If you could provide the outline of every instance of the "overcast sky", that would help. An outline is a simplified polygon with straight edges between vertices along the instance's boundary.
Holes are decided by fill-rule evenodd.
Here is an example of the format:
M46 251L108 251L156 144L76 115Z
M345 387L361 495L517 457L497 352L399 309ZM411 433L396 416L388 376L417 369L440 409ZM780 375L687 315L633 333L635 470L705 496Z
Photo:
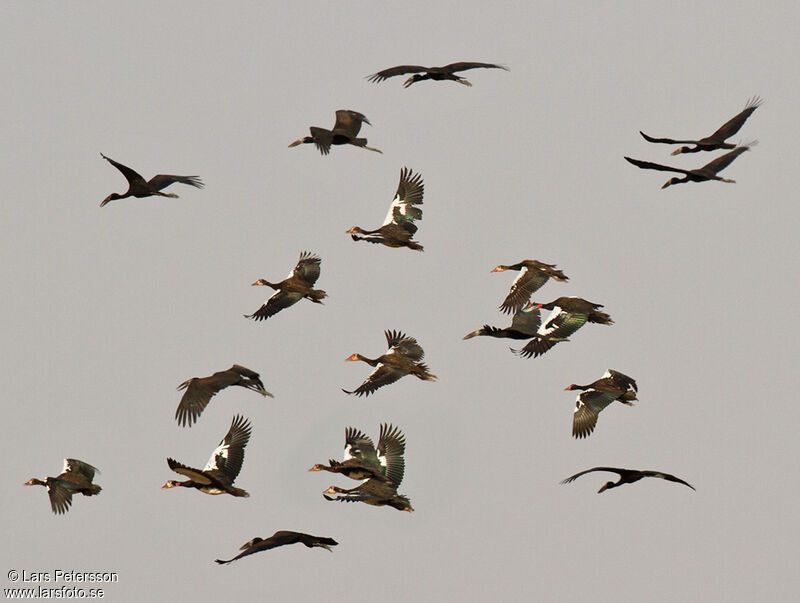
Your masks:
M2 587L10 569L116 571L120 582L106 586L106 600L342 600L359 597L389 601L789 601L798 589L797 455L798 266L797 127L800 7L794 2L431 3L427 2L158 2L4 3L0 11L2 233L4 420ZM533 298L541 302L571 294L604 304L615 325L588 325L539 359L512 356L505 340L460 337L484 324L506 327L510 319L496 310L517 273L489 274L492 267L528 258L557 264L571 280L546 284ZM308 467L341 456L347 425L376 437L383 421L398 425L407 435L405 493L416 512L324 501L322 489L356 483ZM623 155L689 168L702 166L720 153L668 156L673 147L646 143L638 134L696 138L710 134L756 95L765 100L734 139L760 141L721 174L737 183L691 183L660 190L671 174L635 169ZM236 484L252 494L246 499L159 488L172 474L165 458L202 467L238 412L252 420L253 434ZM353 225L376 228L385 215L404 165L424 176L424 213L417 235L425 253L353 242L344 232ZM400 329L419 340L438 383L406 378L364 400L341 393L360 384L371 367L343 360L355 351L374 358L385 351L384 329ZM636 407L610 406L587 441L570 437L575 395L563 387L596 379L609 367L633 376L641 389ZM274 401L236 387L217 396L190 430L174 422L179 382L227 368L237 362L259 372ZM246 319L271 293L249 283L284 278L304 249L321 255L325 305L302 302L260 324ZM22 488L28 478L58 475L65 456L98 466L99 497L76 497L67 516L53 515L44 488ZM286 148L313 125L330 128L337 108L362 111L374 125L361 131L383 154L339 146L324 158L310 145ZM461 60L499 62L511 69L466 71L472 89L449 82L423 82L403 90L403 77L372 85L364 76L398 64L440 65ZM181 198L129 199L98 205L111 192L125 192L126 181L101 152L150 177L158 172L201 176L207 187L170 186ZM247 540L288 528L337 539L333 553L294 545L217 567ZM653 479L596 495L609 476L597 473L560 486L571 473L598 465L661 470L679 475L698 490Z

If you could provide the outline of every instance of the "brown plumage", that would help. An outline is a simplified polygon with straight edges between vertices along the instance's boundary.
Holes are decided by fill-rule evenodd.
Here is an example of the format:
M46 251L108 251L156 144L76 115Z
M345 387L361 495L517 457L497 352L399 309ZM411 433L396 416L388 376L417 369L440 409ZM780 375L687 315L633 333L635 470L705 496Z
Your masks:
M327 293L320 289L312 289L320 274L321 258L309 252L305 251L300 254L298 262L286 279L278 283L272 283L264 279L260 279L253 283L252 286L267 286L276 291L257 311L250 315L243 315L247 318L252 318L257 321L264 320L305 298L315 303L322 303L322 299L327 298Z
M628 162L642 169L650 169L664 171L675 172L685 174L683 178L674 177L667 181L661 188L663 189L675 184L690 182L702 182L714 180L727 183L735 183L735 180L722 178L717 174L731 164L739 155L748 150L758 142L754 141L744 146L740 146L708 163L700 168L689 170L667 166L650 162L624 157Z
M440 81L449 80L468 86L473 86L470 82L462 77L455 75L456 72L479 68L495 68L509 71L508 67L502 65L478 62L458 62L439 67L429 67L410 65L397 66L380 71L367 77L369 82L381 82L391 77L411 73L415 74L404 82L403 87L406 88L419 81L428 80Z
M404 167L401 171L397 190L386 217L382 226L374 230L366 230L356 225L346 231L354 241L362 240L391 247L407 247L414 250L423 251L423 246L415 241L411 240L418 228L414 222L422 217L422 209L416 206L423 204L424 185L421 176ZM357 234L368 235L358 237Z
M251 433L251 426L248 420L236 414L226 435L212 454L206 466L201 470L184 465L170 458L167 459L168 466L175 472L190 478L189 480L181 482L169 479L161 488L166 489L180 486L190 488L194 488L207 494L216 495L226 493L236 497L248 497L249 495L245 490L232 486L241 469L244 458L244 450L249 440Z
M573 437L580 438L588 437L593 431L596 425L599 413L616 400L631 407L636 399L637 387L635 380L613 369L608 369L603 377L587 385L570 384L564 391L577 390L582 390L576 401L576 406L573 417L572 430Z
M272 394L265 389L258 373L235 363L231 368L224 371L219 371L208 377L195 377L185 381L178 386L177 390L185 390L176 411L175 418L181 426L191 426L199 417L214 395L220 391L230 386L239 386L273 398Z
M381 153L383 152L378 149L367 146L367 138L357 138L362 123L371 124L364 114L350 110L337 110L335 123L332 130L316 127L309 127L311 135L298 139L287 146L292 147L302 144L308 144L313 143L322 155L329 155L331 145L339 145L348 144Z
M507 296L499 308L503 313L516 313L528 302L532 294L540 288L551 278L558 281L565 282L569 279L562 271L557 269L555 264L548 264L534 260L524 260L515 264L509 265L499 265L490 272L500 272L508 270L521 271L512 284Z
M694 144L694 147L683 146L673 151L670 155L675 155L683 153L693 153L701 151L712 151L720 149L734 149L736 145L724 141L737 133L748 118L763 101L757 96L748 100L743 110L724 124L712 134L698 140L682 140L666 138L653 138L640 131L641 136L650 143L679 144Z
M541 314L537 304L531 303L527 303L518 311L514 315L510 326L505 328L499 328L488 325L484 325L479 329L466 334L462 339L464 340L478 336L488 336L498 338L523 339L529 339L536 335L541 325Z
M219 564L226 564L244 557L258 552L296 543L301 543L309 548L320 547L332 552L331 546L335 546L339 544L334 539L326 537L320 537L298 532L281 530L283 531L276 531L271 537L264 539L256 537L245 543L240 548L243 552L228 560L215 559L215 562Z
M617 473L621 478L616 482L608 482L599 489L597 493L602 493L603 491L623 485L633 483L645 477L653 477L683 484L694 490L695 488L683 480L673 475L658 471L648 470L634 470L621 468L605 467L595 467L575 474L563 480L561 484L569 483L581 476L588 473L598 471L604 471Z
M389 347L388 352L375 359L371 359L356 353L348 357L345 361L353 361L360 360L376 368L359 387L352 391L342 390L346 393L359 396L364 395L368 396L379 388L392 383L407 375L413 375L422 380L434 381L438 378L429 372L428 367L421 361L424 356L424 352L415 339L401 332L388 330L384 332Z
M48 477L43 481L33 477L23 485L41 485L47 488L52 510L56 514L65 514L71 506L73 494L81 493L85 496L97 495L101 490L100 486L92 483L97 468L79 460L66 458L64 464L62 472L57 477Z
M198 176L183 176L159 174L147 181L138 173L132 169L102 154L100 155L118 169L127 179L129 187L126 193L122 194L112 193L100 203L101 207L111 201L131 197L141 198L151 196L157 196L177 198L177 194L159 192L163 189L176 182L185 184L200 188L204 186Z

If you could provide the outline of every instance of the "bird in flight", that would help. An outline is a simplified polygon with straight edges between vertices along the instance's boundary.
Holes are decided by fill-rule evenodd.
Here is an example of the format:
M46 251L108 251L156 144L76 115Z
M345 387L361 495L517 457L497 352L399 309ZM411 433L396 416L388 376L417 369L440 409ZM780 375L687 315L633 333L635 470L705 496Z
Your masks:
M113 200L123 199L131 196L141 198L155 195L165 197L177 198L178 194L161 192L161 190L177 182L200 188L204 186L198 176L183 176L159 174L147 181L138 173L132 169L100 153L102 157L108 161L124 175L128 182L128 190L123 194L112 193L100 203L101 207Z
M634 165L642 169L649 169L686 174L683 178L674 177L667 181L661 188L663 189L675 184L690 182L703 182L713 180L728 183L735 183L735 180L721 178L718 173L730 165L739 155L748 150L757 143L755 141L743 146L737 147L725 154L713 160L700 168L691 170L687 170L635 159L625 156L625 160Z
M631 407L636 399L637 387L635 380L622 373L609 368L601 378L587 385L570 384L564 391L581 390L576 400L576 407L573 415L572 432L573 437L580 438L588 437L593 431L596 425L599 413L616 400Z
M369 82L381 82L391 77L413 73L413 75L404 82L403 87L406 88L417 82L425 80L432 80L439 81L448 80L457 82L466 86L473 86L468 80L454 74L458 72L478 68L494 68L509 71L508 67L498 64L475 62L457 62L439 67L428 67L412 65L397 66L380 71L367 77Z
M285 279L278 283L273 283L261 278L250 285L255 286L267 286L276 291L257 311L250 315L243 315L247 318L252 318L256 321L264 320L293 305L301 299L306 298L315 303L321 304L327 294L324 290L312 288L319 277L320 273L321 258L305 250L300 255L296 265Z
M62 472L57 477L48 477L43 481L36 478L32 478L22 485L28 486L33 485L41 485L47 488L52 510L56 514L63 514L68 511L72 503L72 495L78 493L88 496L97 495L101 490L101 486L92 483L95 474L98 470L94 467L80 460L66 458L64 464Z
M272 549L278 547L297 543L301 543L309 548L320 547L332 552L331 546L335 546L339 544L332 538L315 536L299 532L281 530L274 533L271 537L264 539L256 537L245 543L240 548L243 552L230 559L226 560L216 559L215 562L219 564L227 564L246 556L262 551Z
M636 470L620 468L604 467L596 467L582 471L563 480L562 484L570 483L579 477L588 473L598 471L603 471L617 473L620 477L617 482L610 481L603 485L597 492L602 493L603 491L623 485L633 483L645 477L653 477L683 484L694 490L695 488L683 480L673 475L658 471L646 470Z
M511 286L509 292L499 309L504 313L515 313L528 302L532 294L542 287L550 278L558 281L565 282L569 280L567 276L553 264L548 264L534 260L524 260L515 264L509 265L497 265L491 272L500 272L508 270L521 271Z
M335 123L332 130L316 127L309 127L311 135L299 139L289 144L289 148L302 144L309 144L313 143L322 155L329 155L331 145L339 145L348 144L381 153L383 152L378 149L367 146L367 138L357 138L362 123L371 124L364 114L350 110L337 110Z

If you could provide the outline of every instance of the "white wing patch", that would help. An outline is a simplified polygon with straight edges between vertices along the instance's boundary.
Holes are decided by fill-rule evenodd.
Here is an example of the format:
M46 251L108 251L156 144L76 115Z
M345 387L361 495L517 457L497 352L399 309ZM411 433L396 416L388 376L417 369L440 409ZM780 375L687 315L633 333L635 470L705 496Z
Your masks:
M202 471L207 471L221 468L219 465L218 456L225 460L229 459L228 458L229 450L229 446L226 444L221 444L212 454L208 462Z
M554 326L549 326L554 319L564 311L558 306L554 306L553 310L551 312L548 316L547 320L543 322L537 333L538 335L545 336L553 332L557 327L553 325Z
M388 212L382 225L387 225L393 223L394 219L394 213L396 207L398 210L402 215L407 216L407 209L406 204L402 202L400 196L396 195L393 200Z

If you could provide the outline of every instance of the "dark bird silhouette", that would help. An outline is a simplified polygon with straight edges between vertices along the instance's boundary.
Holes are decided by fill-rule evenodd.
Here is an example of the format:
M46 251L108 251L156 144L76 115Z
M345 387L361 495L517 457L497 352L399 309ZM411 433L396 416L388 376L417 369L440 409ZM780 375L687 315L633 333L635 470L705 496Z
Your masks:
M587 322L609 325L614 323L609 315L599 310L602 305L577 297L560 297L555 300L546 304L537 304L537 307L551 310L551 314L538 331L535 337L519 350L511 350L516 354L525 357L537 357L545 353L559 342L568 341L568 338Z
M46 486L53 513L62 515L68 511L72 503L72 495L78 493L88 496L97 495L101 490L101 486L92 483L95 474L98 470L94 467L80 460L66 458L64 464L62 472L57 477L48 477L43 481L36 478L32 478L23 484L27 486L34 485Z
M354 241L362 240L391 247L407 247L414 250L423 251L423 246L416 242L411 240L418 228L414 221L422 218L422 209L418 206L423 203L424 184L419 174L413 174L412 170L404 167L401 171L398 187L394 198L382 226L374 230L366 230L356 225L346 231ZM358 234L367 235L359 237Z
M219 564L227 564L246 556L262 551L286 545L301 543L309 548L320 547L332 552L331 546L335 546L339 544L334 539L326 537L320 537L298 532L281 530L283 531L276 531L271 537L264 539L256 537L245 543L240 548L243 552L228 560L215 559L215 562Z
M569 279L563 272L557 269L555 264L548 264L534 260L524 260L512 265L499 265L490 272L500 272L508 270L521 271L512 284L507 296L499 308L503 313L515 313L528 302L532 294L540 288L551 278L558 281L564 282Z
M457 62L440 67L429 67L409 65L397 66L380 71L367 77L369 82L381 82L391 77L413 73L413 75L404 82L403 87L407 88L416 82L424 80L433 80L437 81L448 80L454 81L467 86L473 86L468 80L454 74L458 72L478 68L495 68L509 71L508 67L498 64L475 62Z
M376 368L359 387L352 391L342 389L345 393L368 396L379 388L392 383L407 375L413 375L422 380L434 381L438 378L429 372L428 367L421 361L424 356L424 351L414 338L408 336L401 332L388 330L384 332L389 347L388 352L375 359L371 359L355 353L344 360L349 361L360 360Z
M541 325L541 314L537 304L532 303L528 303L516 312L512 319L511 325L506 328L499 328L487 325L483 325L480 329L470 332L463 337L464 340L478 336L488 336L497 338L524 339L530 339L536 335Z
M757 143L752 142L745 146L740 146L717 158L700 168L692 170L687 170L635 159L625 156L624 158L630 163L642 169L650 169L680 173L685 174L683 178L674 177L667 181L661 188L663 189L675 184L690 182L703 182L713 180L728 183L735 183L735 180L721 178L718 173L728 166L742 153L748 150Z
M195 377L185 381L178 386L177 390L185 390L176 411L175 418L181 426L191 426L199 417L214 395L220 391L230 386L239 386L273 398L272 394L265 389L258 373L235 363L231 368L224 371L219 371L208 377Z
M361 113L350 110L337 110L335 123L332 130L316 127L309 127L311 135L299 139L288 145L290 148L304 143L308 144L313 143L323 156L329 154L331 145L341 145L348 144L381 153L383 152L378 149L367 146L367 138L357 138L362 122L371 125L368 119Z
M249 440L251 433L251 426L248 420L237 414L233 419L230 428L218 447L214 451L203 470L196 469L182 464L170 458L167 459L168 466L175 472L191 478L183 482L168 480L161 489L173 488L179 486L196 489L207 494L215 495L227 493L237 497L246 497L250 495L244 490L232 486L241 469L244 458L244 450Z
M606 490L626 484L633 483L645 477L653 477L683 484L694 490L696 489L688 483L673 475L657 471L647 470L637 470L607 467L596 467L582 471L563 480L562 484L570 483L579 477L585 474L596 471L605 471L619 474L620 478L617 482L610 481L603 485L598 491L599 494Z
M683 146L673 151L670 155L675 155L683 153L693 153L701 151L711 151L721 149L734 149L737 145L724 141L737 133L748 118L763 101L757 96L748 100L743 110L724 124L710 136L696 140L681 140L666 138L657 138L651 137L640 131L643 138L649 142L654 143L677 144L694 144L694 147Z
M112 193L100 203L101 207L113 200L128 198L132 196L139 198L154 196L177 198L178 194L161 192L161 190L176 182L185 184L200 188L204 186L198 176L183 176L159 174L147 181L138 173L132 169L102 154L100 155L118 169L127 179L129 187L126 193L122 194Z
M290 307L304 297L315 303L321 303L327 295L325 291L312 288L319 277L320 271L321 258L305 250L300 255L298 262L286 279L278 283L272 283L264 279L260 279L253 283L252 286L267 286L276 291L257 311L250 315L243 315L247 318L252 318L257 321L265 320L284 309Z
M397 483L402 479L404 468L405 436L398 428L385 424L381 424L377 452L371 439L356 428L348 427L345 433L346 439L344 460L340 462L330 459L328 466L321 464L315 464L308 471L326 471L341 474L355 480L375 479L379 481ZM392 474L387 474L388 468L392 468Z
M570 384L564 391L577 390L583 390L577 397L572 426L572 437L581 438L588 437L593 431L596 425L599 413L616 400L631 407L636 399L637 387L635 380L613 369L608 369L601 378L587 385Z
M385 479L371 477L356 487L348 489L331 486L322 493L325 500L335 500L349 502L362 502L375 506L390 506L401 511L414 511L407 496L398 494L397 490L404 476L405 465L404 461L405 441L404 435L397 428L382 424L377 454L371 449L371 441L362 434L356 441L356 447L352 450L356 458L361 458L361 463L368 463L374 467L373 456L378 456L378 462L384 469Z

